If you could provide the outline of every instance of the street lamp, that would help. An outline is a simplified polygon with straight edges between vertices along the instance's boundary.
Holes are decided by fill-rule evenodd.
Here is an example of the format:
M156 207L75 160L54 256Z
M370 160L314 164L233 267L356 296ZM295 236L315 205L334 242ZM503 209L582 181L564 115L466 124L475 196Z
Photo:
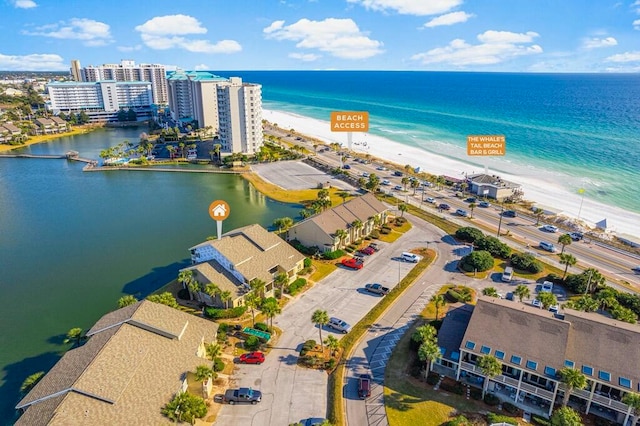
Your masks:
M580 220L581 212L583 204L584 198L585 189L584 188L580 188L578 191L582 196L578 214L577 218L578 222Z
M499 239L500 235L501 225L502 221L504 208L504 204L501 204L501 209L498 228L497 232L497 236Z

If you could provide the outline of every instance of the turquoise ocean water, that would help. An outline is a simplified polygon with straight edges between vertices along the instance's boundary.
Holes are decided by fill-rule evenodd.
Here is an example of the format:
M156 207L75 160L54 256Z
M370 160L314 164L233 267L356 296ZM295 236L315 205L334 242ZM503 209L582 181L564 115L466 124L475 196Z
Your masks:
M640 74L532 74L372 71L252 71L212 72L224 76L241 76L243 80L263 84L263 108L284 111L327 121L331 110L360 110L370 112L370 133L463 161L470 161L465 155L466 137L470 134L504 134L507 139L507 151L501 171L518 175L526 171L534 174L562 172L570 177L560 183L573 192L583 187L586 191L585 197L640 213L640 198L635 190L640 177Z

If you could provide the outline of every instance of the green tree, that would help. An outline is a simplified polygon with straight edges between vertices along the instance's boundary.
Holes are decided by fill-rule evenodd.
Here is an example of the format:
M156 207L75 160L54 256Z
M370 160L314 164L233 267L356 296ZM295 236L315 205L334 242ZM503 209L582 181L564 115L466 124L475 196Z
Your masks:
M401 180L401 184L403 185L403 191L406 191L406 188L409 183L410 183L410 179L408 177L404 176Z
M583 424L580 414L570 407L563 406L555 411L552 415L550 419L552 426L582 426Z
M188 289L189 285L193 279L193 271L191 270L181 270L178 275L178 282L182 284L183 288L184 289Z
M489 382L489 380L501 374L502 372L502 366L501 362L497 360L494 356L490 355L486 355L478 358L477 366L479 367L485 377L483 385L482 398L485 396Z
M213 369L205 365L200 365L196 367L195 376L196 381L203 382L202 386L203 398L206 398L207 396L205 384L206 381L211 378L215 378L216 374Z
M127 113L127 121L137 121L137 115L135 111L131 108L130 108Z
M139 301L132 295L125 295L118 299L118 308L122 308L136 303Z
M187 392L181 392L162 408L161 413L171 420L178 421L185 421L193 424L196 418L203 418L207 412L207 407L203 398L190 394Z
M332 355L335 355L335 353L339 346L339 340L332 335L328 335L326 339L325 338L324 343L330 350Z
M117 115L117 119L119 122L123 122L127 120L127 115L126 111L122 108L118 111Z
M363 222L361 220L357 219L351 223L352 228L356 230L356 231L355 235L356 239L360 237L361 233L361 230L364 226Z
M566 387L563 398L562 405L564 407L566 407L568 403L571 394L574 389L584 389L587 385L587 380L584 374L578 370L566 367L559 370L558 373L561 379L562 383L564 383Z
M169 292L164 292L160 294L154 294L147 297L147 300L151 301L151 302L163 304L176 309L180 308L174 296Z
M432 326L427 324L427 325L418 326L410 338L415 342L420 344L431 341L436 341L437 330Z
M480 250L475 250L467 255L463 257L460 261L461 266L464 271L470 272L479 271L479 272L488 270L493 267L493 258L488 251Z
M542 218L544 214L544 210L541 208L535 207L533 210L534 215L536 218L536 222L535 226L538 226L541 218Z
M527 285L523 284L519 284L512 293L518 297L520 302L522 302L524 298L529 298L530 296L530 290Z
M633 392L628 392L623 396L622 401L623 403L629 406L633 415L633 421L632 426L636 426L637 423L640 417L640 394Z
M482 290L483 294L483 295L493 297L498 297L498 293L496 288L494 287L487 287Z
M470 213L470 218L473 218L473 214L474 210L477 206L477 204L473 202L472 201L469 205Z
M401 213L401 217L403 217L404 213L409 210L407 204L403 203L401 203L398 205L398 209Z
M561 253L560 256L560 264L566 265L565 266L565 267L562 279L564 280L567 274L568 269L570 266L574 266L577 262L577 259L572 254L568 253Z
M45 373L44 371L39 371L39 372L32 374L25 379L22 384L20 388L20 392L23 394L26 394L31 391L40 380L44 377Z
M249 283L250 286L254 294L258 295L261 303L265 295L266 282L258 278L253 278Z
M575 299L570 300L563 305L566 307L580 311L589 312L593 312L597 311L600 306L600 303L589 295L583 295Z
M339 239L339 247L343 247L344 245L344 241L348 235L347 231L343 229L337 229L334 235Z
M205 345L205 350L208 358L213 361L222 354L222 347L217 343L210 343Z
M72 343L72 347L80 346L80 345L86 338L82 328L72 328L67 332L66 337L63 342L63 343L67 344Z
M282 312L282 310L280 306L275 298L269 298L264 301L261 307L262 311L269 320L270 322L270 326L273 330L273 318Z
M255 293L255 292L251 292L245 296L245 306L251 310L252 318L252 327L255 327L255 309L259 306L260 306L261 299L258 294Z
M318 326L319 334L320 339L319 340L321 344L322 353L324 353L324 345L322 337L322 332L323 326L329 322L329 317L327 311L318 309L319 310L314 311L311 318L312 323Z
M345 191L341 191L337 193L338 196L342 198L342 203L344 204L346 200L350 195L350 193Z
M548 309L552 306L557 304L557 299L556 297L553 293L545 291L542 291L538 293L537 298L541 303L544 309L546 310Z
M426 363L425 372L425 376L428 375L429 370L430 372L431 365L434 361L441 358L442 354L436 342L432 340L421 344L418 350L418 357L421 361Z
M279 290L279 297L281 298L284 290L284 286L288 284L289 282L289 278L286 273L280 273L275 276L274 280L274 284Z
M273 221L273 226L277 228L279 232L287 231L292 226L294 222L292 218L288 217L281 217L283 218L278 218Z
M567 245L569 245L572 243L572 239L570 235L568 234L564 234L558 237L558 243L562 245L561 254L561 255L564 254L564 251Z
M430 302L434 303L435 309L435 317L437 321L439 318L439 308L444 306L446 302L445 297L441 294L435 294L430 298Z
M418 189L420 185L420 181L416 179L412 180L411 179L410 186L413 190L413 195L415 195L417 190L417 187Z

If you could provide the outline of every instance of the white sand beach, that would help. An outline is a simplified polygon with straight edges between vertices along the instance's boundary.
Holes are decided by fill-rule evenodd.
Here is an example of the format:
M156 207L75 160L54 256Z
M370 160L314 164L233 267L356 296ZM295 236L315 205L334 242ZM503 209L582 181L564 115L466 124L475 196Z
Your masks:
M640 238L640 214L599 203L577 193L573 193L557 182L566 183L576 179L559 173L554 173L547 171L539 171L525 165L505 164L505 157L485 157L489 174L496 174L502 178L522 185L525 199L534 202L537 207L573 218L579 218L587 224L592 225L605 219L610 230L619 236L625 235ZM485 164L475 164L454 159L395 142L391 139L367 133L354 133L352 149L357 152L362 152L403 166L409 164L431 174L462 178L466 174L483 173ZM347 146L347 133L332 132L328 121L318 120L286 112L271 110L263 110L263 118L285 129L293 129L298 132L330 143L337 142Z

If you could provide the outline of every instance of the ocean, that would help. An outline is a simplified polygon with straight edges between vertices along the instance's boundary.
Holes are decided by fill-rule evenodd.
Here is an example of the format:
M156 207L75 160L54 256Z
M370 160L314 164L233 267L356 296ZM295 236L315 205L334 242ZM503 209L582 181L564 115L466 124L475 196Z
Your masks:
M640 178L640 74L550 74L372 71L210 71L223 77L240 76L245 82L260 83L263 88L263 107L328 121L331 111L368 111L370 116L369 133L432 153L481 166L481 161L466 156L466 137L473 134L500 134L506 137L506 155L491 165L494 170L515 175L536 177L542 175L555 178L557 184L574 193L583 188L585 198L633 212L640 212L640 200L635 187Z

